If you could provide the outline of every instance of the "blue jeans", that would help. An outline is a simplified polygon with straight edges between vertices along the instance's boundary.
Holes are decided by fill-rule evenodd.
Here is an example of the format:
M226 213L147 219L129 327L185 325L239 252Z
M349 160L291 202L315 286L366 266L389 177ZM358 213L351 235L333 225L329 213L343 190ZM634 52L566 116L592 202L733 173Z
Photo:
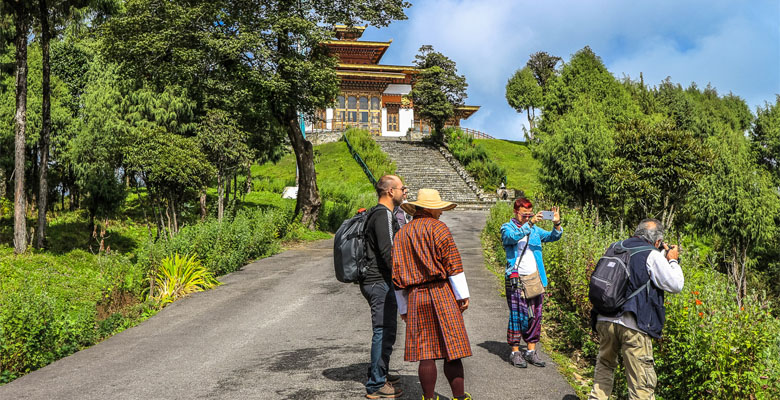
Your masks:
M389 366L389 362L396 336L397 324L397 305L394 292L386 282L377 282L375 283L361 284L361 292L370 306L373 332L370 357L370 363L367 373L367 381L365 385L367 393L373 393L380 389L385 384Z

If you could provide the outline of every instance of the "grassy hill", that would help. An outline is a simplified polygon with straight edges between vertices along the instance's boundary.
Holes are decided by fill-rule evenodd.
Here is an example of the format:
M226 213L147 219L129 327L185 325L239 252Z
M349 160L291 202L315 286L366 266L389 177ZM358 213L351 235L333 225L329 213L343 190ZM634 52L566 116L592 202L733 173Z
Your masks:
M484 148L492 160L506 169L507 175L507 187L511 189L519 189L525 191L527 196L532 197L542 189L537 177L539 166L538 161L533 158L527 144L523 142L510 141L498 139L477 139L473 141Z

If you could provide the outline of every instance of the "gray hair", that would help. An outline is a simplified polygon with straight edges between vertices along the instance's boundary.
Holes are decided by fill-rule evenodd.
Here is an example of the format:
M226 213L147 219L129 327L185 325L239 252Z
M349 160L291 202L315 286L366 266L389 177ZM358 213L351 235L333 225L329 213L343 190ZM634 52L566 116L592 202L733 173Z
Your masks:
M660 221L656 219L647 218L641 221L638 225L633 235L642 238L646 240L654 245L659 240L663 241L664 237L664 228Z

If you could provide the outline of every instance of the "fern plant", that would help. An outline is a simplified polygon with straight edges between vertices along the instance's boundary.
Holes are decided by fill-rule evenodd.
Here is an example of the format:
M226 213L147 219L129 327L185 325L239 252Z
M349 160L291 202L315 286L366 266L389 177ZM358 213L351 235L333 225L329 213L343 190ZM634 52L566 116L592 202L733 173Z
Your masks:
M221 284L201 263L194 255L188 256L189 255L180 256L178 252L173 255L166 257L162 262L154 278L154 288L150 298L161 308L189 294L209 289Z

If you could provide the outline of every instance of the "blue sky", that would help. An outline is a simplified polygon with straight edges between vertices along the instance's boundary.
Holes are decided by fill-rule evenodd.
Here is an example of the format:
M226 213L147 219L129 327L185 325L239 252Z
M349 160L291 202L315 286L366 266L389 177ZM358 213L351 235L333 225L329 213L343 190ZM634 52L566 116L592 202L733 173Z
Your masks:
M542 50L568 61L573 53L588 45L600 56L610 71L619 79L625 75L637 80L641 71L647 84L656 85L668 76L675 82L687 87L692 81L703 87L710 83L720 94L733 93L745 99L753 110L766 102L774 103L776 94L780 94L780 0L715 1L646 1L592 0L588 1L464 0L415 0L407 11L408 20L395 22L384 28L368 27L362 40L394 41L381 62L394 65L410 65L421 45L429 44L455 61L469 84L467 104L483 107L462 125L482 131L495 137L522 140L522 126L527 125L526 117L508 106L505 99L505 85L511 75L525 64L530 54Z

